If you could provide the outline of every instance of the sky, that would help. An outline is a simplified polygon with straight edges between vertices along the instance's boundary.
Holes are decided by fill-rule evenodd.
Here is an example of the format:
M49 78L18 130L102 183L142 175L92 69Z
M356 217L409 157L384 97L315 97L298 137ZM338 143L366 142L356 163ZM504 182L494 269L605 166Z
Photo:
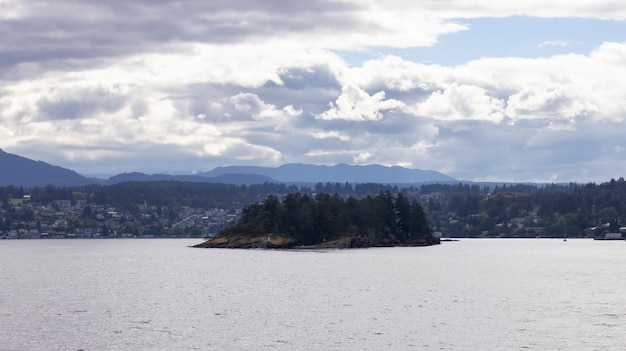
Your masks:
M91 176L126 172L163 173L209 170L228 165L278 166L286 163L384 165L438 171L460 180L519 182L603 182L626 174L626 2L610 0L492 2L487 0L355 1L315 0L299 1L215 0L209 1L123 0L0 0L0 146L4 151L68 168Z

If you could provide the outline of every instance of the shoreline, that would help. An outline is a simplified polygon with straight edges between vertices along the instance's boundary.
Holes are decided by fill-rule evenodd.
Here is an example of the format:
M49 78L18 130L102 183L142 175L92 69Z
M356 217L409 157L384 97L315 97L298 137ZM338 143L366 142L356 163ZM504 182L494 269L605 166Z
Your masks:
M407 244L394 243L389 241L373 242L368 239L359 237L344 237L334 240L317 244L307 245L297 245L295 239L278 234L269 236L261 236L251 237L239 235L212 238L191 247L198 248L219 248L242 249L269 249L292 250L314 250L337 249L370 248L368 247L419 247L439 245L442 242L437 238L432 242L422 240Z

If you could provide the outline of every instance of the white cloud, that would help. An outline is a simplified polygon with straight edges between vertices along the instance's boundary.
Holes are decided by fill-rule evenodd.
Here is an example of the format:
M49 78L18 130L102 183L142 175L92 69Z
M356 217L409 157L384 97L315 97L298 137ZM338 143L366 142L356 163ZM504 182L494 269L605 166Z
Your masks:
M570 43L569 41L561 40L549 40L543 42L538 45L539 48L550 47L564 47L570 45Z
M406 109L420 116L444 120L462 120L466 119L475 120L485 120L495 123L499 123L504 118L504 105L503 101L488 95L486 91L480 87L467 85L460 85L453 83L443 91L439 90L434 92L423 102L419 103L413 108Z
M254 134L261 130L269 129L275 133L287 133L293 130L293 125L297 124L296 118L301 117L303 110L294 108L291 104L278 109L275 105L266 103L255 94L249 93L240 93L231 97L230 100L235 110L244 115L244 121L238 122L234 120L223 127L230 135L243 137L249 139L251 134ZM265 144L270 141L260 141L252 143L260 143ZM245 123L245 119L251 119L252 122Z
M335 138L345 142L346 141L350 141L351 137L345 133L342 133L338 131L331 130L329 131L314 131L312 134L313 137L317 139L322 139Z
M510 96L507 103L507 115L513 118L562 118L567 119L578 116L598 112L599 108L592 103L576 96L574 91L570 91L567 86L557 84L553 84L542 88L525 89L517 93Z
M296 110L291 104L279 110L273 104L267 104L256 95L249 93L240 93L230 98L235 108L235 109L248 115L255 119L265 119L282 120L286 118L295 117L302 114L302 110Z
M445 78L450 70L436 65L427 65L408 61L392 55L387 55L380 59L365 61L362 66L353 68L343 73L341 77L343 82L352 82L366 89L386 89L404 92L420 89L426 91L435 89L444 85Z
M427 9L447 18L468 18L494 16L492 17L523 16L550 17L554 18L561 17L575 17L611 19L626 19L626 5L620 2L608 0L604 1L583 0L574 2L563 0L559 0L547 2L540 0L531 0L512 2L496 2L485 0L474 0L470 1L458 0L443 1L431 0L423 3ZM394 3L398 4L403 1L399 0Z
M419 154L423 154L425 153L431 148L435 147L436 145L432 143L424 141L418 141L418 142L411 146L411 150L414 151Z
M362 152L353 158L353 163L358 164L367 164L368 160L372 158L371 157L372 155L368 152Z
M349 84L341 88L342 92L335 102L329 104L330 108L326 111L320 114L316 115L316 118L327 120L339 119L356 121L379 120L383 118L381 111L393 110L403 106L401 101L390 99L385 100L385 91L378 92L371 96L365 91L355 84Z
M604 64L610 67L618 68L622 68L626 60L626 42L621 43L613 42L605 42L599 47L591 53L590 58L593 61L599 63Z

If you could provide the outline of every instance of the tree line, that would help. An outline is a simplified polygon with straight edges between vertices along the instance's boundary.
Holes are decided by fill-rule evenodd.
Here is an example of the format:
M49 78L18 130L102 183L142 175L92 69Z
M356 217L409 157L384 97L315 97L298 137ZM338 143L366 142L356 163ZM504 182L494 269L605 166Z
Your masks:
M598 184L593 183L581 184L576 183L562 184L523 184L501 185L479 187L475 185L460 184L429 185L421 188L421 196L431 196L425 203L425 207L434 227L448 235L462 237L560 237L566 234L575 237L596 237L608 232L616 232L626 224L626 181L622 178Z
M269 183L253 185L238 185L168 181L126 182L113 185L95 185L72 187L59 187L51 186L30 188L10 186L0 187L1 217L5 219L3 229L8 229L18 222L32 220L32 214L27 208L16 212L13 207L25 195L29 195L32 203L46 204L56 200L83 201L89 204L104 204L129 213L138 213L140 208L153 207L157 212L162 209L171 218L181 207L237 209L264 201L270 195L295 197L298 193L312 201L320 194L327 194L332 198L336 195L346 200L352 197L356 200L368 198L373 202L380 193L403 194L411 204L414 200L423 207L431 227L447 236L476 237L481 236L496 237L559 236L565 231L572 236L585 237L601 235L605 231L613 232L626 225L626 182L622 177L598 184L593 183L581 184L481 184L453 183L441 184L403 185L332 183L320 183L313 185L294 185ZM318 206L335 204L322 201ZM588 228L598 228L590 232Z
M243 215L236 224L222 231L221 236L236 235L261 236L270 233L283 234L294 238L297 245L312 245L345 237L359 237L374 245L430 244L435 240L423 209L415 199L411 202L402 192L395 195L386 190L373 197L369 195L358 199L351 196L346 199L336 193L332 195L323 193L315 196L299 193L289 193L281 200L278 196L270 195L261 202L251 204L243 209Z

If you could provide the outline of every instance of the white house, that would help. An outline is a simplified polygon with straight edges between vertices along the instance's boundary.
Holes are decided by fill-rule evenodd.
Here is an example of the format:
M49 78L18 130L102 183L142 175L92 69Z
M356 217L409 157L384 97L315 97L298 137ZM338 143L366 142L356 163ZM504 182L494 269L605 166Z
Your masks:
M608 240L621 240L622 238L622 233L605 233L605 239Z

